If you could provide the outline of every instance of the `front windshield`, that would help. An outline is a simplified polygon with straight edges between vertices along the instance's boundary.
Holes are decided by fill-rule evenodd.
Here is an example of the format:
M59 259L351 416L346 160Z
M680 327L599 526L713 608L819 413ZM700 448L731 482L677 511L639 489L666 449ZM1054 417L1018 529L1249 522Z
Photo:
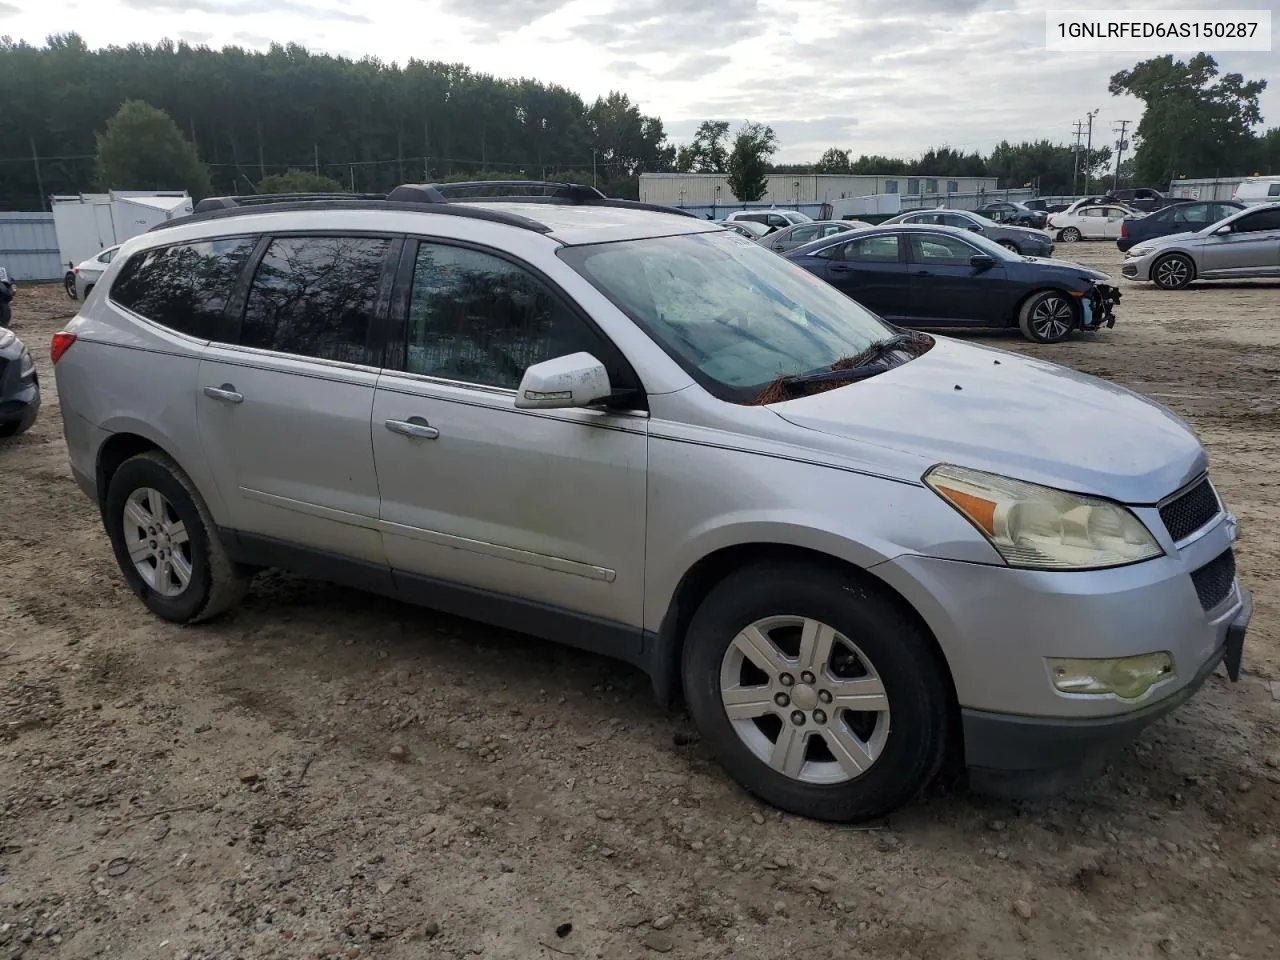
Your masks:
M708 390L724 399L751 403L764 387L780 377L824 371L840 360L858 356L872 344L892 336L894 331L864 308L822 280L754 242L730 233L720 231L561 248L560 256L619 307Z
M970 231L965 233L964 239L978 247L984 252L1003 261L1014 261L1022 259L1020 255L985 236L974 232Z

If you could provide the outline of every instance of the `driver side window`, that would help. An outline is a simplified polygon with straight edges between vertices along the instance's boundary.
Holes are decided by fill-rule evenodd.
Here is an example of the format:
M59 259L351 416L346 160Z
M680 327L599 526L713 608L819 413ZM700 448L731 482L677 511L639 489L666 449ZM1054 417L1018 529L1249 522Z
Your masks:
M585 350L609 365L599 339L542 281L511 262L481 251L422 241L418 247L410 298L404 367L408 372L491 387L516 390L526 369L533 364Z

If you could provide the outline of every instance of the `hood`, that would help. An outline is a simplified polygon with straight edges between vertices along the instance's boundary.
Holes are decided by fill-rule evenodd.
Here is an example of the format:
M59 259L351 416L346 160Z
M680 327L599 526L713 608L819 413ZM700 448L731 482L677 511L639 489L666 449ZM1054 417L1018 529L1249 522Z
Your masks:
M1200 231L1185 231L1178 233L1146 238L1138 241L1134 246L1142 245L1163 246L1169 244L1174 244L1187 241L1199 235Z
M1066 270L1078 275L1105 282L1109 280L1109 276L1093 268L1071 261L1062 260L1054 258L1028 257L1021 257L1023 261L1042 266Z
M845 438L861 446L873 445L918 457L920 473L937 463L946 462L1071 491L1105 497L1131 504L1154 504L1206 470L1207 458L1195 434L1172 411L1125 388L1040 360L938 337L934 347L922 356L868 380L768 407L795 426Z

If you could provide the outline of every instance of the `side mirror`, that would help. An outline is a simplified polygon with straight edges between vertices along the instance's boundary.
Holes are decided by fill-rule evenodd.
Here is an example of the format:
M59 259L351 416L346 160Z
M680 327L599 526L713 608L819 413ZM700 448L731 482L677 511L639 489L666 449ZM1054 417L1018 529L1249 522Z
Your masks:
M613 391L603 364L590 353L580 352L537 363L527 368L519 385L515 402L517 408L541 409L583 407L609 397Z
M971 231L979 233L984 233L984 228L979 224L969 224L967 228Z
M1229 235L1232 231L1231 225L1225 225L1215 230L1214 234L1221 236Z
M970 266L978 270L986 270L994 267L997 262L995 258L989 255L983 254L976 254L970 257Z

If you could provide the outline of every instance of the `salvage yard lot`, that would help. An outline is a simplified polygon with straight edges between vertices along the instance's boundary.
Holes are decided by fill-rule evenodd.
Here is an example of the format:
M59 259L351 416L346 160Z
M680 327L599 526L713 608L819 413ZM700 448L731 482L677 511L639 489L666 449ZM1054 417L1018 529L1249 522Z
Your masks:
M1158 399L1188 419L1209 448L1213 480L1240 521L1239 569L1257 604L1240 684L1228 684L1221 668L1195 700L1118 755L1107 775L1056 801L1014 805L938 792L872 829L829 826L775 813L744 794L711 762L680 716L659 710L642 675L600 658L370 596L273 573L258 576L248 603L217 623L185 629L152 618L125 588L96 514L69 477L48 350L49 338L74 308L58 286L21 288L13 323L39 361L46 406L32 432L0 449L0 958L364 957L679 957L1018 958L1273 957L1280 930L1280 480L1280 282L1246 282L1168 293L1124 283L1116 328L1044 348L1007 336L989 342L1105 377ZM1062 244L1057 254L1120 274L1113 244Z

